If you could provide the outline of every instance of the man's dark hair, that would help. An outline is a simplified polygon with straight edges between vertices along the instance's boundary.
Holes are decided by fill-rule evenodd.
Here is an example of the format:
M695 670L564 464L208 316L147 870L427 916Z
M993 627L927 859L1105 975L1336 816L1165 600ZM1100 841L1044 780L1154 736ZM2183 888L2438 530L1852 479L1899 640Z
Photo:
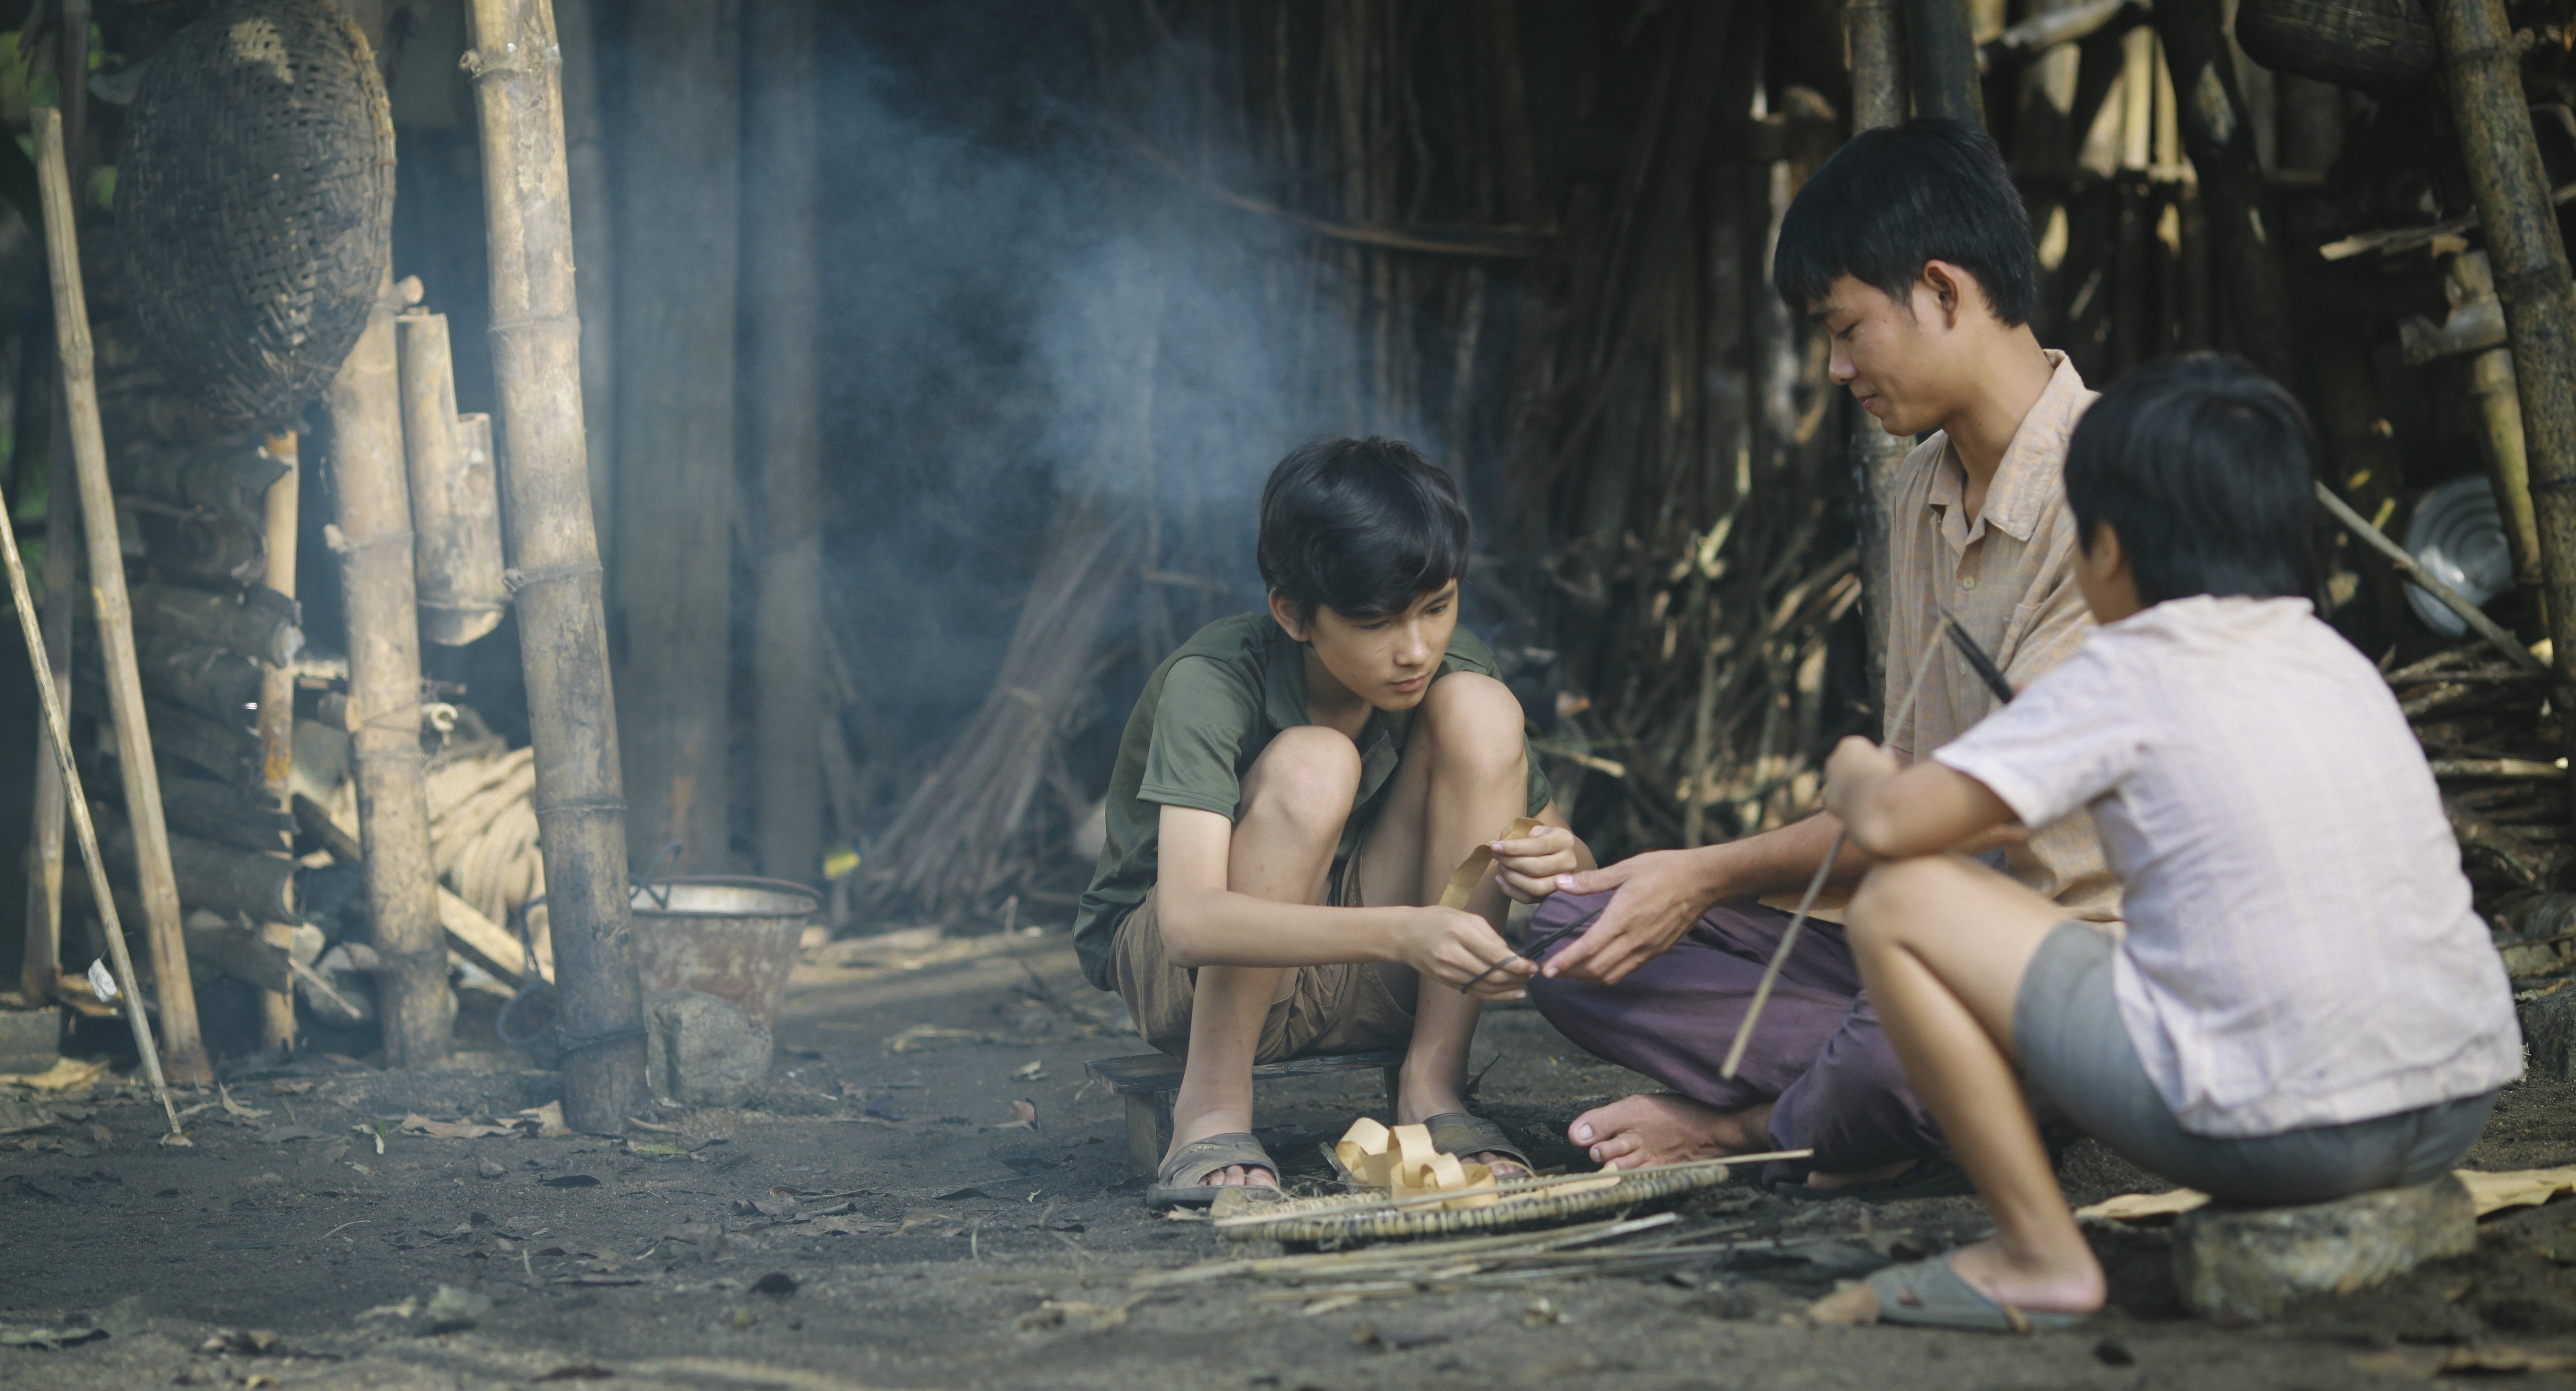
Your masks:
M1407 443L1379 438L1312 441L1291 452L1273 469L1262 496L1257 554L1260 572L1269 589L1285 597L1305 621L1320 604L1349 619L1375 619L1401 612L1422 595L1464 575L1470 553L1470 524L1456 483Z
M2072 436L2063 476L2080 543L2089 553L2097 523L2109 523L2126 551L2143 604L2194 595L2295 596L2309 593L2313 539L2312 435L2306 415L2287 392L2240 361L2214 354L2197 353L2148 364L2115 384L2082 416Z
M2028 323L2037 305L2037 266L2027 213L1994 140L1981 127L1949 117L1919 117L1897 126L1860 132L1827 159L1798 192L1782 221L1773 265L1777 291L1794 312L1804 314L1824 299L1835 279L1848 274L1905 306L1927 262L1942 259L1973 273L1993 314L2007 326Z

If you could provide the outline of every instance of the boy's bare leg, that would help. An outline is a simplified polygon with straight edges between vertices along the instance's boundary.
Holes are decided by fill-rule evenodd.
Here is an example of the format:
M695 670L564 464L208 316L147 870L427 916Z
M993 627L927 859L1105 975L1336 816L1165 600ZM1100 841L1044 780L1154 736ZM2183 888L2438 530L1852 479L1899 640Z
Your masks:
M1861 970L1887 1036L1995 1219L1996 1236L1953 1252L1951 1265L1971 1286L1999 1302L2034 1311L2080 1313L2100 1308L2105 1298L2104 1273L2067 1207L2017 1076L2012 1017L2023 977L2040 944L2066 918L2063 908L1995 872L1954 857L1938 856L1884 864L1872 872L1850 907L1848 929Z
M1481 844L1490 843L1527 809L1527 772L1522 713L1516 697L1499 680L1459 671L1434 682L1417 710L1401 765L1360 856L1359 881L1362 901L1377 905L1437 903L1459 862ZM1414 1032L1399 1078L1396 1121L1408 1124L1467 1108L1462 1093L1480 1002L1458 991L1428 980L1417 982ZM1508 905L1500 885L1488 879L1466 906L1500 928ZM1462 1159L1501 1165L1504 1176L1522 1172L1516 1162L1500 1154L1480 1153Z
M1281 731L1247 772L1229 848L1228 890L1277 902L1320 903L1360 776L1360 760L1350 740L1332 729L1308 725ZM1195 971L1188 1049L1181 1086L1173 1103L1173 1151L1200 1138L1252 1131L1253 1099L1251 1073L1262 1031L1282 973L1277 967L1202 966ZM1209 1185L1276 1186L1276 1175L1261 1169L1230 1166L1206 1178Z

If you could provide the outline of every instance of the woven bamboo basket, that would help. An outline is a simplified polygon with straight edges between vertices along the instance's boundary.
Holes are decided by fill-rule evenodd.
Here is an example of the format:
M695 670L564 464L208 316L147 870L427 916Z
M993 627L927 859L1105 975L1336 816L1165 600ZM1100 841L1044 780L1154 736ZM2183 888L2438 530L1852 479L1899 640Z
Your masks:
M2246 54L2269 69L2377 93L2399 91L2419 85L2431 75L2436 57L2431 23L2417 0L2246 0L2235 18L2234 34Z
M1499 1199L1489 1205L1469 1208L1442 1208L1439 1197L1397 1199L1382 1190L1271 1202L1214 1223L1233 1241L1276 1240L1284 1244L1340 1247L1378 1241L1423 1239L1560 1224L1571 1220L1623 1215L1725 1183L1734 1162L1723 1159L1613 1173L1588 1173L1514 1181L1498 1186Z

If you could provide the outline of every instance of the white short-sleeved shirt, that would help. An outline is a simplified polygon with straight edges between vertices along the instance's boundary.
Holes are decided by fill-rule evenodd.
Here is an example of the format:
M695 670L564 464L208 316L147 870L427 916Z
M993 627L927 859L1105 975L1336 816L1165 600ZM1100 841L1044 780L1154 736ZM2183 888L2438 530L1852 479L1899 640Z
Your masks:
M2077 654L1933 757L1984 784L2034 828L2090 807L2110 864L2123 882L2128 930L2113 966L2120 1016L2146 1070L2184 1130L2211 1137L2247 1137L2370 1119L2493 1091L2522 1072L2522 1047L2507 976L2472 900L2434 780L2392 694L2372 665L2298 600L2196 597L2164 602L2090 634Z

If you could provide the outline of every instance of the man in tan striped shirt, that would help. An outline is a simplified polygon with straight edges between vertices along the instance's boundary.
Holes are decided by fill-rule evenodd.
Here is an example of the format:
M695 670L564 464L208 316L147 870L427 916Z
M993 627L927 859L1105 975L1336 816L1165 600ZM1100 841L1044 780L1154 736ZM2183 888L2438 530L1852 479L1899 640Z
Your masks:
M2073 423L2094 397L2062 354L2042 349L2028 324L2037 278L2026 216L1993 143L1975 126L1931 117L1859 136L1817 171L1783 220L1774 275L1782 295L1833 338L1832 374L1890 434L1932 433L1908 457L1891 489L1891 615L1884 712L1899 704L1947 609L2018 686L2072 655L2091 621L2073 581L2074 531L2065 506L2061 468ZM1813 1148L1813 1160L1775 1170L1791 1191L1906 1198L1970 1190L1880 1030L1834 912L1821 911L1793 950L1734 1079L1718 1074L1758 978L1840 825L1825 815L1719 846L1644 854L1594 872L1564 876L1538 918L1541 930L1602 907L1600 920L1548 957L1529 994L1552 1024L1591 1052L1659 1079L1674 1091L1632 1097L1578 1116L1568 1135L1597 1161L1624 1167L1778 1148ZM2087 815L2082 814L1989 849L2017 879L2084 918L2115 920L2118 896ZM1927 755L1991 711L1995 699L1957 653L1942 648L1911 713L1886 741L1908 759ZM1856 880L1867 860L1846 849L1835 878Z

